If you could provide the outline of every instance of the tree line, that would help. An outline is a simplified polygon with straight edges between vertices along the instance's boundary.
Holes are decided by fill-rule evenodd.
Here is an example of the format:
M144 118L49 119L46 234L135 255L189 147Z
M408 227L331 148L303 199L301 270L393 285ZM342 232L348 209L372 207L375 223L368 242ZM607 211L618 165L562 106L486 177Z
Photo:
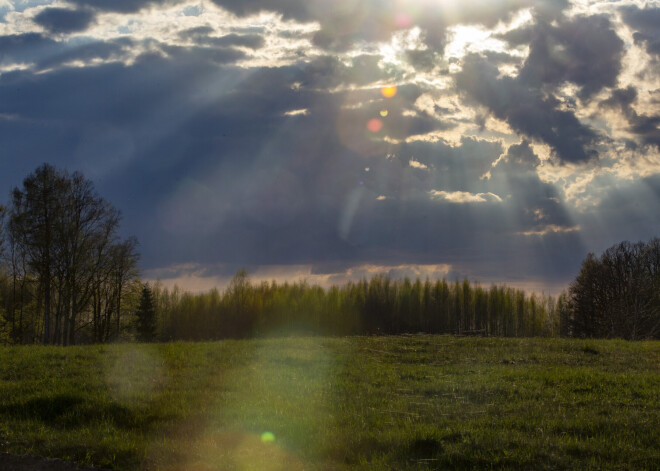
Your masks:
M245 269L238 272L225 290L196 294L145 284L139 279L137 241L134 237L123 240L118 236L120 212L95 192L93 184L78 172L70 174L45 163L24 179L22 187L13 189L8 206L0 206L0 343L31 344L36 343L64 345L133 340L143 341L206 340L301 333L331 335L344 335L421 333L517 337L550 336L622 338L633 340L660 337L660 239L636 243L623 242L606 250L600 257L589 253L572 285L558 297L529 294L511 287L494 285L486 287L467 281L391 279L383 275L326 289L306 283L251 282Z
M421 333L515 337L552 336L587 338L660 339L660 239L654 238L646 243L621 242L604 251L600 257L588 253L577 276L568 289L557 297L531 294L511 287L494 285L486 288L467 280L450 282L446 280L395 280L383 275L326 289L303 282L279 284L275 282L251 284L246 271L239 271L223 294L216 289L201 295L154 287L158 316L157 336L161 340L204 340L299 332L345 335Z
M189 340L207 340L304 333L330 335L345 335L422 333L519 337L526 336L557 336L559 332L559 311L555 299L549 296L527 295L521 290L504 286L483 287L467 280L450 282L446 280L394 280L382 275L325 289L302 281L291 283L264 282L252 284L246 271L240 270L222 293L216 289L198 295L155 285L152 291L157 318L156 339L162 341Z

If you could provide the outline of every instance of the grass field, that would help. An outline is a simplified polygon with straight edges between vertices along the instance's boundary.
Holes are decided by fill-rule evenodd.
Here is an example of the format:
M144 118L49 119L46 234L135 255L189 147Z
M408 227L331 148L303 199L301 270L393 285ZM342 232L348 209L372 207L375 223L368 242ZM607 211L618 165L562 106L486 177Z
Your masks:
M544 339L459 338L444 336L407 336L403 337L301 338L146 345L133 344L66 348L36 347L0 348L0 451L64 458L84 464L124 470L286 470L557 469L660 469L660 342L587 341Z

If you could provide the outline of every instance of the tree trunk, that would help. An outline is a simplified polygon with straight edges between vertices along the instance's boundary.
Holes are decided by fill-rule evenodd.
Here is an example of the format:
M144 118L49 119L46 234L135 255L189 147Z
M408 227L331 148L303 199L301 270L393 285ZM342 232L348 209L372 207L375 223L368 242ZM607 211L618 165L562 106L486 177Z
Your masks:
M71 294L71 313L69 321L68 334L68 345L75 345L75 325L77 316L78 306L77 297L74 289Z
M50 342L51 338L50 321L51 323L50 315L51 299L51 295L50 291L51 289L49 276L45 277L43 282L44 318L44 322L43 343L47 346Z

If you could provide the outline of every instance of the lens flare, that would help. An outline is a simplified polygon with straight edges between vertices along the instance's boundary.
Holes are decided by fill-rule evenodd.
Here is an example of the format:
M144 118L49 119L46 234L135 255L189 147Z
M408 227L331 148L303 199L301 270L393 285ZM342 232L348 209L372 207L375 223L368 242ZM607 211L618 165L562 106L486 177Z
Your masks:
M405 13L399 13L395 15L395 24L397 28L402 29L407 29L411 27L414 23L412 17Z
M373 118L368 121L367 125L367 129L373 133L377 133L381 130L383 126L383 122L379 119L377 118Z
M397 87L392 85L393 86L387 86L382 88L381 91L382 95L387 98L391 98L395 96L397 93Z
M274 442L275 440L275 435L271 432L265 431L261 436L261 440L263 443Z
M383 117L387 117L389 113L388 110L381 110L380 112L380 116Z

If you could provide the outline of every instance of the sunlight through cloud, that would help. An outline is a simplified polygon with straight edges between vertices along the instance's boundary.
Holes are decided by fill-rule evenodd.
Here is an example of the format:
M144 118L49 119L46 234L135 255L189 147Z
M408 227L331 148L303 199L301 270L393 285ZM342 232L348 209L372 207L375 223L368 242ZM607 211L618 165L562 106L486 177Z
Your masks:
M499 203L502 202L502 198L495 194L489 192L487 193L481 193L475 194L468 192L462 191L446 192L448 191L430 190L429 194L433 200L443 200L452 203L482 203L495 202Z

